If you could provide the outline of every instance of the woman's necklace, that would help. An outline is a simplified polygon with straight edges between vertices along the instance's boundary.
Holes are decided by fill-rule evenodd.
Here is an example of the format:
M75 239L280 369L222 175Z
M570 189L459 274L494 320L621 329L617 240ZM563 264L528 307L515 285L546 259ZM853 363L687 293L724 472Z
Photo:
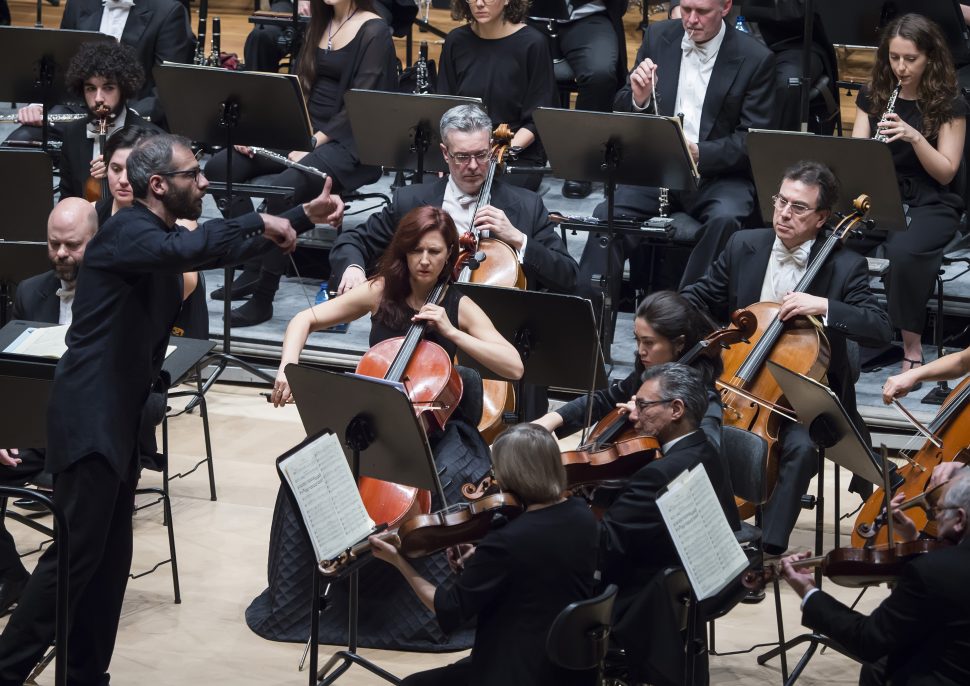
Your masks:
M336 30L333 30L333 21L332 19L328 26L328 38L326 50L327 54L333 50L333 38L356 13L358 8L355 7L353 11L339 25Z

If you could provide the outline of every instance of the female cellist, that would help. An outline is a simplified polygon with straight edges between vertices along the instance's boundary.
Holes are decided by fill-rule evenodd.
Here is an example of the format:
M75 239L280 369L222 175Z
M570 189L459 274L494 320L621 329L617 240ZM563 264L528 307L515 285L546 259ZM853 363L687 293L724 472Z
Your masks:
M895 18L886 28L877 51L870 84L860 92L857 101L857 113L852 136L858 138L878 137L889 145L897 175L901 197L911 223L908 230L892 232L882 241L891 264L887 286L888 309L892 324L900 329L903 342L903 372L922 365L921 337L926 317L926 302L932 293L944 248L957 230L964 201L949 189L963 158L967 105L960 94L952 58L940 29L930 20L916 13ZM877 242L867 240L854 244L865 250L875 247Z
M594 393L592 419L594 424L617 406L629 412L632 408L631 399L641 385L640 377L646 368L658 364L677 361L710 331L710 327L696 309L678 293L671 291L658 291L646 297L637 308L633 331L638 348L633 370L626 378ZM708 409L700 426L715 447L721 444L722 405L714 384L722 371L720 357L699 356L692 364L701 372L708 387ZM570 434L582 428L587 416L587 396L581 396L536 420L537 424L562 436Z
M556 686L593 683L592 674L557 669L546 656L545 643L550 623L567 604L589 597L593 589L599 535L596 521L582 500L562 497L566 480L557 443L545 430L529 424L518 424L497 438L492 448L494 471L501 484L527 506L525 512L501 528L493 530L475 547L464 545L459 559L451 555L459 574L447 583L439 585L424 578L394 546L374 536L370 540L375 556L395 566L424 605L435 614L440 627L447 632L476 617L475 643L470 657L449 666L411 675L402 682L408 686L425 686L463 684L474 686Z
M403 217L386 252L381 257L376 277L343 295L296 314L286 330L280 367L271 398L278 407L290 399L291 393L284 371L286 364L297 362L309 333L371 314L371 345L402 334L413 321L426 321L432 329L425 338L442 346L452 357L458 348L505 378L519 378L523 372L522 362L514 347L497 332L488 317L472 300L449 288L441 306L424 303L428 294L438 282L449 274L458 251L456 229L449 215L436 207L425 206L414 209ZM360 573L360 636L362 645L389 647L388 640L403 648L442 649L449 641L407 590L401 578L381 566L368 565ZM489 471L489 451L474 426L457 409L441 432L428 435L448 503L460 501L460 486ZM339 643L344 640L346 613L336 607L324 615L334 619L321 627L321 643ZM420 560L421 572L441 582L449 570L443 555ZM450 646L455 650L470 643L470 635L459 632L450 637ZM292 583L290 579L271 580L269 594ZM296 575L303 570L277 570L280 575ZM329 601L331 605L341 601L332 590Z

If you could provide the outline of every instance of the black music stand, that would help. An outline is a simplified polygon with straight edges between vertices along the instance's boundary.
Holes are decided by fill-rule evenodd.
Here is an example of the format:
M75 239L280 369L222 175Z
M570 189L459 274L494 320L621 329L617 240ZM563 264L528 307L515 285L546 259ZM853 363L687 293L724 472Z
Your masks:
M335 433L340 439L355 479L365 476L430 490L438 495L442 506L447 506L426 434L407 396L399 385L354 374L335 373L289 363L285 372L307 434L314 437L324 432ZM310 646L310 686L330 686L355 663L393 685L401 680L357 653L359 565L350 565L344 574L349 580L348 648L335 653L318 673L319 616L321 611L320 572L313 573ZM295 513L300 509L293 504Z
M5 446L22 446L45 447L47 440L47 408L56 365L56 360L0 353L0 384L9 395L17 398L0 417L0 442ZM21 498L40 503L53 514L55 522L55 535L58 542L55 612L55 647L61 653L55 664L55 686L67 686L68 601L69 581L68 575L69 531L63 512L48 496L30 489L0 486L0 497Z
M0 176L9 180L0 186L0 206L6 207L9 215L0 229L0 324L6 321L11 285L49 268L46 231L48 217L53 205L50 190L53 183L52 163L50 157L42 151L0 149Z
M515 346L524 364L524 374L516 383L517 397L521 398L523 383L546 387L553 386L586 392L591 397L593 391L605 387L608 381L591 304L587 299L576 296L461 283L452 286L469 297L487 314L498 331ZM458 352L459 363L477 370L485 378L505 380L464 353ZM516 420L522 422L523 403L517 403ZM587 403L591 411L593 402Z
M606 237L601 239L610 256L615 238L614 219L616 186L620 183L639 186L658 187L681 191L696 191L698 176L679 122L674 118L635 113L601 113L540 107L533 116L555 177L603 183L607 206ZM607 268L607 275L593 276L603 296L600 318L600 337L603 342L607 361L611 358L609 347L613 308L611 300L613 271Z
M883 469L852 422L838 398L830 388L808 377L790 370L770 360L767 365L802 424L807 427L811 438L818 450L817 494L813 502L816 512L816 530L815 555L823 555L824 499L824 472L826 458L836 464L836 485L834 511L836 546L839 538L839 498L838 467L842 467L880 487L884 482ZM820 645L831 647L838 652L845 653L838 644L818 633L805 633L785 642L781 621L780 600L776 592L776 611L778 615L779 645L758 657L758 664L762 665L775 656L781 656L784 686L793 685ZM787 650L803 643L809 643L808 648L789 675L787 671ZM902 482L893 470L889 477L896 488ZM821 570L816 571L816 586L822 588Z
M18 27L0 27L0 99L15 102L40 102L44 108L44 116L42 126L42 148L47 148L49 129L49 113L52 106L69 96L64 78L68 64L83 43L92 42L114 42L114 38L98 32Z
M227 207L231 207L233 190L232 173L232 151L234 145L256 146L273 149L300 150L306 148L312 134L309 117L297 76L290 75L233 71L220 68L164 63L153 70L161 102L193 102L193 108L167 107L168 122L173 133L178 133L200 143L223 146L227 150L226 175L226 193ZM232 362L269 383L273 382L273 376L231 354L231 289L234 267L229 266L224 270L224 315L222 352L218 354L219 363L204 383L201 392L205 393Z
M415 170L412 182L422 183L425 172L448 172L448 168L436 145L440 144L439 122L444 113L455 106L470 104L483 105L480 99L463 97L361 90L353 89L344 94L346 107L362 164L381 166L388 170L403 171Z

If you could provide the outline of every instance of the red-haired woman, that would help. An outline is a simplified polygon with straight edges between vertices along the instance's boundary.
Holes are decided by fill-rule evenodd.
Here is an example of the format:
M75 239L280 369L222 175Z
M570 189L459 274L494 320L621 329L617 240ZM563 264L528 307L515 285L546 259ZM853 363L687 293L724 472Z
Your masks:
M287 327L280 366L271 400L279 406L292 397L284 371L286 364L296 363L310 333L371 314L370 345L403 334L413 321L424 320L430 325L424 339L440 344L452 357L459 349L504 378L517 379L524 371L517 350L497 332L489 318L472 300L449 288L441 305L425 304L428 294L441 279L448 277L458 251L457 232L450 216L440 209L424 205L409 212L401 221L379 264L378 275L362 286L297 314ZM436 650L471 647L471 635L467 631L444 635L431 613L416 599L401 576L385 565L367 565L361 570L360 641L366 647ZM448 503L461 501L460 487L489 471L489 451L472 423L462 418L460 406L442 431L428 436ZM284 596L297 590L301 604L306 599L313 568L312 551L302 551L300 563L288 566L282 561L293 557L276 555L271 541L270 588L254 604L255 611L272 615L288 601ZM334 587L328 597L329 611L323 614L320 641L324 643L340 643L346 639L346 596ZM422 574L439 582L450 576L446 558L442 555L418 561ZM302 627L287 640L305 640L306 605L302 605L298 620ZM254 608L246 615L252 627ZM279 626L278 617L269 620Z

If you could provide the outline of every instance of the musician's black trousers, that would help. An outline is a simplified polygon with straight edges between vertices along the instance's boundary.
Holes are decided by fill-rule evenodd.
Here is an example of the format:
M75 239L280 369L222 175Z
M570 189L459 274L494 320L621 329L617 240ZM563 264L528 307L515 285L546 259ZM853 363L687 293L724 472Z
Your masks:
M279 41L283 34L283 28L271 25L255 26L246 39L244 47L244 66L247 71L275 72L279 71L279 63L286 53L285 48L280 46ZM277 0L270 5L270 11L283 13L292 12L292 3L285 0Z
M557 25L560 46L564 57L574 72L577 86L576 110L611 112L615 94L619 87L617 76L617 64L618 56L617 35L606 13L600 12L576 21Z
M33 479L43 471L44 463L44 452L35 450L21 450L18 456L22 462L15 467L0 467L0 484L6 486L21 487ZM0 580L21 578L27 573L17 551L15 541L7 529L4 521L0 521Z
M67 665L69 683L73 686L103 685L109 682L107 671L113 650L132 557L132 516L137 476L122 480L102 455L91 454L54 477L54 499L66 516L70 536L69 629ZM53 641L55 628L56 554L58 541L42 555L19 602L0 638L0 685L21 684Z
M457 684L466 684L470 682L473 675L471 659L470 656L455 663L442 667L416 673L404 678L401 686L453 686Z
M807 493L811 480L817 472L818 464L818 454L807 430L804 426L786 421L782 427L779 436L778 476L776 484L764 509L763 540L767 553L780 553L787 549L790 535L796 522L801 509L800 498Z

